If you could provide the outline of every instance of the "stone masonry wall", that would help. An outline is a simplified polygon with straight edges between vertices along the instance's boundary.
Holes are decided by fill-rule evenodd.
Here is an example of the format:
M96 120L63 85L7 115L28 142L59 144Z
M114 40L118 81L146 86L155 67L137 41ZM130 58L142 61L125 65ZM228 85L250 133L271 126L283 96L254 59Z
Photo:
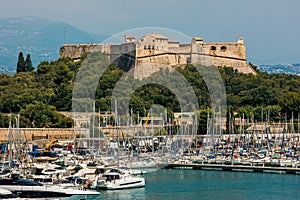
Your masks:
M63 139L74 139L74 134L76 135L75 136L79 134L85 134L85 129L75 129L75 130L71 128L58 129L54 128L21 128L19 132L20 137L24 140L26 139L28 141L43 139L47 139L51 140L52 138ZM0 142L4 142L8 140L8 136L9 130L8 128L0 128ZM13 138L15 139L16 137L16 129L12 129Z
M110 44L74 44L66 44L61 47L60 48L60 57L69 57L75 60L80 59L80 58L84 53L89 52L97 52L99 51L108 54L110 54Z
M246 48L243 37L236 42L205 42L200 38L193 38L190 44L180 44L175 41L169 41L166 37L156 34L149 34L137 41L132 40L119 44L97 44L63 45L60 49L60 57L68 56L74 59L79 59L83 53L99 51L110 55L111 62L115 60L121 55L127 56L134 60L135 73L135 77L138 78L146 77L155 72L159 71L160 67L168 67L170 68L184 65L188 63L194 64L197 63L204 65L225 66L232 67L242 73L248 73L257 74L246 61Z

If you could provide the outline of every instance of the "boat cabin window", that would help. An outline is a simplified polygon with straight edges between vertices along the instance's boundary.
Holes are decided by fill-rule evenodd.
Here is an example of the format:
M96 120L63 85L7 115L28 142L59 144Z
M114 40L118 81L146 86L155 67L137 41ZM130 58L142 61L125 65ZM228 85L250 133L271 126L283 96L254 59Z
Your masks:
M115 174L117 175L105 175L105 179L109 181L112 180L120 179L119 175Z
M23 179L19 179L21 180L13 181L13 185L20 185L35 186L42 186L42 184L32 181Z
M110 169L110 172L114 172L118 173L120 171L117 169Z
M54 169L49 169L45 170L45 172L56 172L56 170Z
M0 179L0 185L18 185L23 186L21 185L32 186L42 186L42 184L32 181L23 179L15 180L17 179Z
M52 178L34 178L35 183L36 182L47 183L52 183L53 182Z
M12 181L13 180L7 179L1 179L0 181L0 185L11 185Z
M97 168L96 172L97 174L102 173L102 174L105 173L105 169L103 168Z

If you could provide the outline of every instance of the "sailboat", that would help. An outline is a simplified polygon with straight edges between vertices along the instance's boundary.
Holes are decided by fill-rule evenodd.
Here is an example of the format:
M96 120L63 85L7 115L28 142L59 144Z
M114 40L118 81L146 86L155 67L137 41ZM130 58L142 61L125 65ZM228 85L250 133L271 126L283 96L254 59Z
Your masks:
M98 175L95 180L92 186L93 189L100 190L108 190L127 189L132 188L145 187L145 179L142 177L136 177L131 174L128 170L121 170L119 167L119 140L117 140L118 142L118 149L117 158L118 162L117 169L115 168L109 169L103 174ZM117 103L115 100L115 130L117 130L118 126ZM118 138L118 133L117 136Z

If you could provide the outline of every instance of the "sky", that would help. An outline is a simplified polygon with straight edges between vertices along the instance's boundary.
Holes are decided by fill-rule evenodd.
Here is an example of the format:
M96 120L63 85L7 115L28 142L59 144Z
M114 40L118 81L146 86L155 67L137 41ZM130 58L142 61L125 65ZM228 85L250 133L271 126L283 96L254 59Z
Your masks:
M24 1L16 0L0 0L0 18L8 17L31 16L41 17L53 21L62 21L71 24L84 31L92 33L111 35L116 34L129 29L147 27L159 27L172 29L183 33L191 37L201 37L206 41L236 41L240 37L244 37L247 48L247 60L255 64L277 64L300 63L300 0L253 0L249 1L243 0L131 0L46 0L28 0Z

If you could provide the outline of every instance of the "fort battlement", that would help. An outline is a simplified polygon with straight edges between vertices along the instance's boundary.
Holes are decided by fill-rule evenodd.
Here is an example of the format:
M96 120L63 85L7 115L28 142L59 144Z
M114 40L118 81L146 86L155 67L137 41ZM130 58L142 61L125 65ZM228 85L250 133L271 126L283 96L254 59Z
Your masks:
M198 37L192 38L191 43L185 44L180 44L180 42L175 40L169 40L167 37L157 33L150 33L137 40L136 40L135 36L129 36L125 35L125 42L118 44L65 44L60 49L60 57L69 57L77 61L85 52L99 52L99 51L108 55L110 60L113 61L117 59L121 56L125 56L133 60L134 73L136 78L141 78L146 77L153 73L158 71L162 67L167 67L171 69L177 66L181 66L189 63L192 64L200 64L210 66L223 66L232 67L242 73L248 73L257 74L247 62L246 59L246 46L243 38L239 38L237 42L204 42L203 39Z

